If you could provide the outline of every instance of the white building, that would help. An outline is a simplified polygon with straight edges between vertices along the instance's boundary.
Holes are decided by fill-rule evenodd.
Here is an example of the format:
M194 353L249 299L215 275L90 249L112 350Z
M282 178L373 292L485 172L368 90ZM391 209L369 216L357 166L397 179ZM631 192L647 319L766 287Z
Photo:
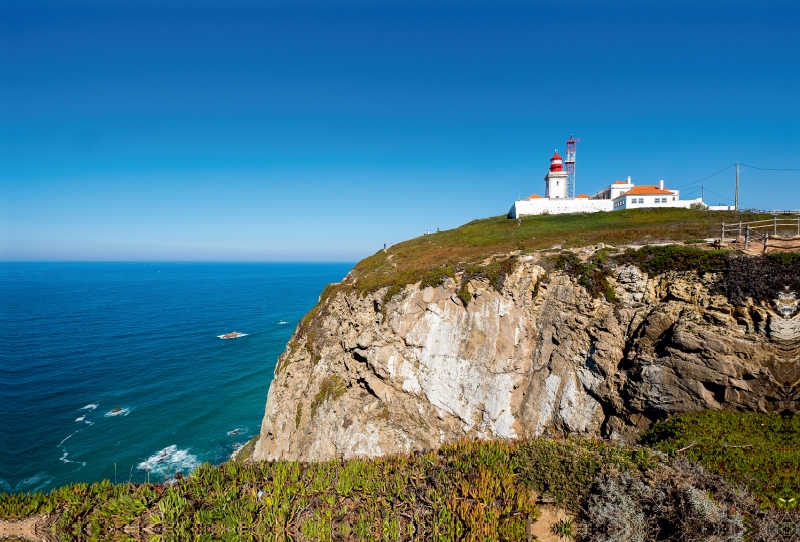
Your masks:
M702 203L702 199L690 200L680 200L679 190L668 190L664 189L664 181L660 180L658 186L652 185L646 185L636 186L612 199L614 210L618 210L635 208L658 207L675 207L686 208L695 203Z
M631 181L631 177L629 175L626 181L618 180L595 194L592 198L595 199L607 199L612 200L628 191L634 187L634 185Z
M616 181L591 197L581 194L573 198L567 198L567 172L563 171L563 161L556 151L550 162L550 169L545 178L545 197L535 194L514 203L508 213L508 218L516 218L531 215L610 211L635 208L682 207L687 208L696 203L703 204L700 198L693 200L681 200L679 190L665 189L663 180L657 185L647 185L635 186L630 177L623 181Z

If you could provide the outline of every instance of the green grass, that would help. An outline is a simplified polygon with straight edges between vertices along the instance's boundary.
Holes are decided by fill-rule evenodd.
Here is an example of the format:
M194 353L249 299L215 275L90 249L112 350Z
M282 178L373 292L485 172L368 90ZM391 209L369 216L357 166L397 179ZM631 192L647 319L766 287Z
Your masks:
M464 270L471 265L482 265L493 256L502 255L503 260L512 252L524 253L560 245L564 248L594 245L601 243L614 245L625 244L646 244L676 241L696 241L700 238L718 237L721 223L760 219L761 215L732 212L715 212L687 209L647 209L597 213L533 216L515 220L499 217L477 220L457 228L412 239L380 251L358 263L351 274L351 280L339 287L353 289L361 293L371 292L387 286L392 287L397 291L405 285L414 283L438 269Z
M735 484L743 483L765 504L776 504L780 506L796 507L800 498L800 416L771 413L741 413L718 411L705 411L677 417L654 425L642 439L642 443L659 449L671 455L678 455L700 464L711 471L724 474Z

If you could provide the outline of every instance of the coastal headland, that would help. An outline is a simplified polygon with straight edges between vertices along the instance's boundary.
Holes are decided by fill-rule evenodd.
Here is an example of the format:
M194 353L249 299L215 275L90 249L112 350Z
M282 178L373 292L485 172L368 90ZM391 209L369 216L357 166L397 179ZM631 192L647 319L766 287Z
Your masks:
M0 496L0 516L17 523L35 515L48 518L60 541L129 537L138 540L247 537L259 540L699 540L796 540L800 533L800 419L797 415L800 385L800 254L792 252L769 255L747 255L739 241L719 244L719 223L762 218L746 214L680 208L606 213L485 219L395 245L359 262L342 282L325 287L317 304L300 323L274 371L261 432L225 465L202 465L190 475L158 484L76 484L45 493Z

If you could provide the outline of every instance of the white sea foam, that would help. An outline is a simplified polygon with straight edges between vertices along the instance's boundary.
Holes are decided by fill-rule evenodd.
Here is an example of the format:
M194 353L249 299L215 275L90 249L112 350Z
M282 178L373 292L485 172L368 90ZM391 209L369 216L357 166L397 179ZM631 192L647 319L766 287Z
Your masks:
M236 435L241 434L245 431L243 429L239 428L234 428L236 429L227 432L227 435L231 436L232 435Z
M282 320L278 322L278 325L283 325L289 323L287 322Z
M74 463L79 464L83 467L84 466L86 466L86 462L78 461L74 461L67 459L68 455L68 454L65 450L60 460L61 461L65 463Z
M78 410L90 410L90 411L95 409L100 405L96 404L89 404Z
M64 443L65 442L75 434L78 432L82 431L82 429L78 429L63 439L57 446L58 447L62 446Z
M80 417L79 417L75 419L75 423L76 422L84 421L85 419L85 415Z
M176 445L170 445L151 456L137 466L138 469L147 471L157 474L170 474L180 472L186 473L190 472L200 464L198 458L194 455L188 453L189 449L179 450Z
M50 477L44 472L40 472L26 479L24 479L17 483L13 490L15 492L19 492L23 491L30 492L35 491L44 487L52 481L52 477Z
M130 408L122 408L118 410L115 410L117 409L107 412L105 415L105 417L123 416L127 416L130 412Z

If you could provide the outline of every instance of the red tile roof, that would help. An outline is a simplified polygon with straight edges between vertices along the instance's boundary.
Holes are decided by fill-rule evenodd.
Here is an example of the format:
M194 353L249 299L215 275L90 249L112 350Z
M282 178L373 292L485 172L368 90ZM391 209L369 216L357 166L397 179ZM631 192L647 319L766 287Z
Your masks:
M663 190L654 185L641 185L637 186L617 197L621 197L631 195L674 195L674 192L667 190Z
M542 199L542 196L540 196L536 194L532 194L525 199L527 200L538 199Z
M580 194L574 197L577 199L589 199L589 196L585 194Z

